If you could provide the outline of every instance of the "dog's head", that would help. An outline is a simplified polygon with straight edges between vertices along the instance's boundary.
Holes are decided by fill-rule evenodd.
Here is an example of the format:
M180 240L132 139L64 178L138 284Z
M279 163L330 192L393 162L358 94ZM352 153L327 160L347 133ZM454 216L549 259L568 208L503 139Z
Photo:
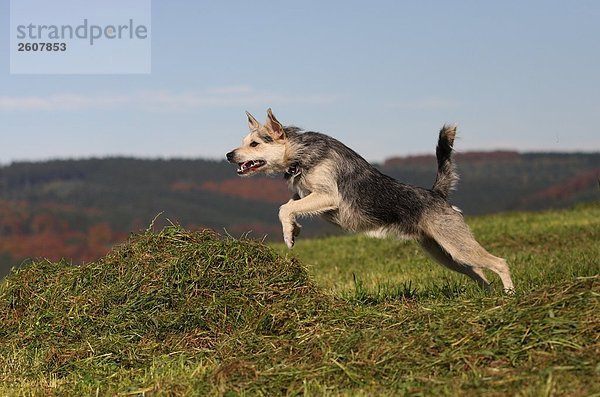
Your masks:
M229 162L238 164L237 174L241 176L247 176L257 172L274 173L283 172L288 168L285 163L286 143L286 138L283 125L277 120L269 108L267 111L267 122L262 126L250 113L246 112L248 119L250 133L244 137L241 146L226 154L226 157Z

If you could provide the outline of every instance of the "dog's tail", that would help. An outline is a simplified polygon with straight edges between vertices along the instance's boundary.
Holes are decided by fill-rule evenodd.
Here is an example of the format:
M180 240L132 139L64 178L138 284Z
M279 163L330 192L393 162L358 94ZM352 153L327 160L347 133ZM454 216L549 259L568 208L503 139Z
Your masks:
M459 178L452 160L452 155L454 139L455 139L457 126L455 125L444 125L440 131L436 152L438 167L437 177L432 189L436 192L440 194L443 198L448 199L449 194L454 188L457 183Z

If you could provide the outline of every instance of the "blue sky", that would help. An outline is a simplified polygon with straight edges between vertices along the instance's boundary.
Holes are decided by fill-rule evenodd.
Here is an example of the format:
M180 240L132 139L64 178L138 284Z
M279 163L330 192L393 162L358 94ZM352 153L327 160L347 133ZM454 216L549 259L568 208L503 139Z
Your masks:
M143 157L191 157L220 158L239 143L247 130L245 109L262 121L269 106L283 123L331 134L374 162L391 156L434 152L437 130L446 122L456 122L461 127L457 150L515 149L522 151L599 151L600 143L600 2L596 1L322 1L212 1L156 0L152 2L152 73L136 75L11 75L9 64L9 0L0 0L0 23L5 36L0 45L3 61L0 71L0 162L123 155Z

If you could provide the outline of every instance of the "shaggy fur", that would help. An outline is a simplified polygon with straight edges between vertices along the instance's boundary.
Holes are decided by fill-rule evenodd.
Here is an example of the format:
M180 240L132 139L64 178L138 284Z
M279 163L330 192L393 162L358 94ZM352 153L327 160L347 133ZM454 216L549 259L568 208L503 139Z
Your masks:
M360 232L379 237L392 234L399 237L417 239L430 256L450 269L467 275L484 288L489 288L489 283L482 270L487 268L500 276L505 292L513 291L513 285L508 267L504 259L493 256L477 243L459 210L448 203L449 192L455 187L458 177L451 157L456 130L455 125L445 125L440 131L436 153L438 164L437 178L431 190L402 183L380 172L354 151L332 137L316 132L304 132L296 127L284 127L268 109L266 122L263 126L247 112L250 132L243 140L242 146L228 153L226 157L230 162L238 164L238 175L247 176L259 172L284 174L293 193L292 199L280 207L279 218L282 224L284 241L291 249L301 229L296 218L303 216L318 215L348 231Z

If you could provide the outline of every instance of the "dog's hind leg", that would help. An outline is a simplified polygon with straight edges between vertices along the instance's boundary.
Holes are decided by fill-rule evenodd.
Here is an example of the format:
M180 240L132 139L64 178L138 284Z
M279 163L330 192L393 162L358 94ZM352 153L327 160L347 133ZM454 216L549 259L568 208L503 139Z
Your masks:
M433 239L428 237L420 239L420 244L431 257L443 265L450 269L468 276L476 282L481 287L487 290L490 288L490 284L481 270L481 269L463 264L456 261Z
M506 261L489 253L477 242L460 214L450 209L439 212L428 218L424 224L425 236L421 238L421 244L428 253L447 267L467 275L484 287L489 285L483 273L484 269L491 270L500 277L504 291L509 293L514 291L514 287Z

